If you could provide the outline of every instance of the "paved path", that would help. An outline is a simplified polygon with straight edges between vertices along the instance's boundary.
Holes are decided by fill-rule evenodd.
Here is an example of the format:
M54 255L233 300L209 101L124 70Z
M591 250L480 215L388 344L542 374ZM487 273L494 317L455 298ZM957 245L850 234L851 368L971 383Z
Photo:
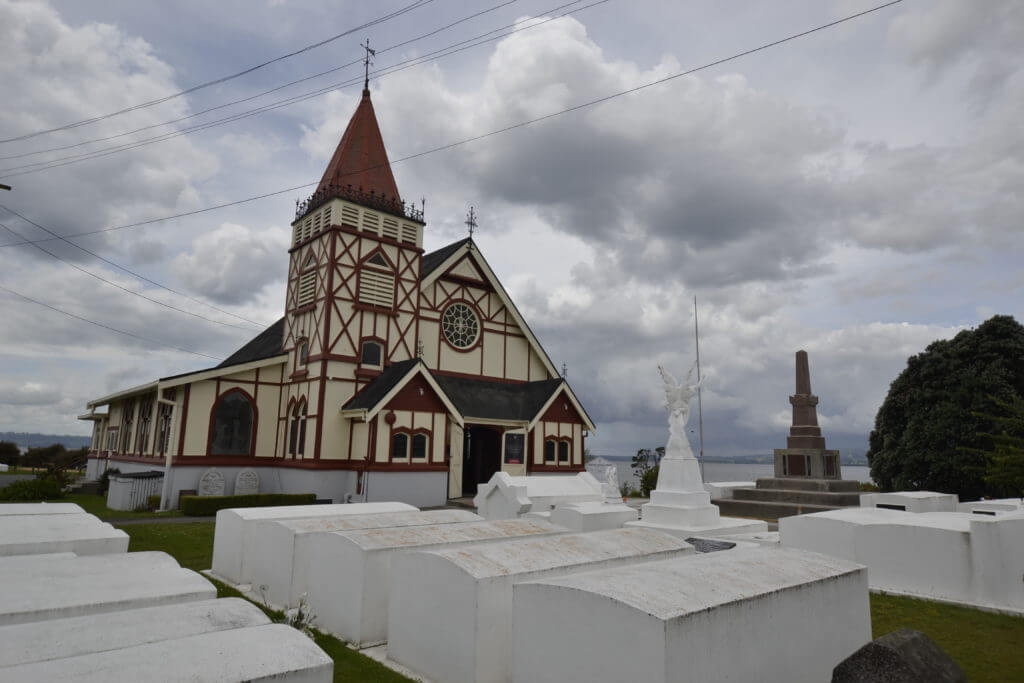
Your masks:
M174 524L204 522L212 522L216 520L215 516L194 517L186 516L177 516L162 518L157 517L145 518L107 519L105 521L116 526L161 523L170 523Z

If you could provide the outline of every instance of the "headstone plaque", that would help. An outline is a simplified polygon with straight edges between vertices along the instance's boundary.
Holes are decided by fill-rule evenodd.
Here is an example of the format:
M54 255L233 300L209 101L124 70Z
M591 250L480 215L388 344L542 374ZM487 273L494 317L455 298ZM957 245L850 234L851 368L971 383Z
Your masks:
M225 492L225 483L223 475L217 469L208 469L200 476L198 487L198 496L222 496Z
M240 471L236 477L234 492L235 495L250 495L259 493L259 475L252 468L247 468Z

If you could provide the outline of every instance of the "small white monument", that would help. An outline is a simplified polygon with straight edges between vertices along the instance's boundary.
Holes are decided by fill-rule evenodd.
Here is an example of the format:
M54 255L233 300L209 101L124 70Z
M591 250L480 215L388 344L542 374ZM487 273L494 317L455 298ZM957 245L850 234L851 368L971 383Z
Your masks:
M651 501L642 507L641 521L628 522L626 526L642 526L660 529L684 538L694 535L719 535L767 531L767 524L762 521L725 517L721 517L717 506L711 503L709 493L705 490L698 462L694 456L686 435L690 401L699 387L699 382L691 382L695 364L689 372L685 382L680 383L667 371L659 366L664 383L670 435L660 466L656 489L651 494Z
M199 480L197 492L198 496L222 496L225 492L225 483L223 474L217 470L212 468L205 471L201 476Z
M235 480L234 495L251 495L259 493L260 481L259 476L256 471L250 468L245 468L238 473Z
M586 463L585 467L587 472L600 482L607 502L612 503L622 503L622 495L618 479L618 471L616 465L607 459L600 457L596 457Z
M580 472L573 476L512 476L504 472L496 472L488 482L479 486L474 502L478 514L488 520L514 519L531 512L545 519L554 508L565 504L604 501L605 495L600 482L587 472Z

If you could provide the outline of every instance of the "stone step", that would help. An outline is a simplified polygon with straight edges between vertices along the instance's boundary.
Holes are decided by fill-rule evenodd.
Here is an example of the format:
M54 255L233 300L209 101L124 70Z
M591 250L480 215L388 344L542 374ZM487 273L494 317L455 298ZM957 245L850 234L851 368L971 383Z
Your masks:
M723 499L711 501L720 508L721 516L754 518L769 521L775 521L783 517L839 509L833 506L778 502L733 500L734 499Z
M860 483L854 480L833 480L787 477L785 478L764 478L758 479L756 484L758 489L777 489L834 492L860 492Z
M751 488L738 488L733 490L733 499L751 501L782 502L832 506L836 507L859 506L860 502L860 493L854 493L777 489Z

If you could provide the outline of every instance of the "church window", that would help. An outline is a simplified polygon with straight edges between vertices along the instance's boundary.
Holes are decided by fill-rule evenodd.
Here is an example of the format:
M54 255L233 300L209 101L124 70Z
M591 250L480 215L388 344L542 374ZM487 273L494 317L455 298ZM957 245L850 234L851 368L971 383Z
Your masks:
M213 430L211 448L211 454L222 455L250 455L254 425L254 411L252 401L243 391L235 389L223 394L218 400L214 408Z
M390 265L381 253L377 252L364 261L360 270L358 299L360 303L387 308L392 308L394 304L395 276Z
M426 434L418 433L413 436L412 443L412 449L411 456L412 460L420 460L422 461L427 459L428 445L428 438Z
M570 450L570 442L563 440L558 442L558 460L559 464L568 464L570 460L569 456Z
M556 441L552 439L545 440L544 455L544 462L554 464L556 463Z
M153 396L148 396L140 402L139 413L139 424L136 453L144 454L147 449L150 437L153 405Z
M159 407L157 430L158 451L160 455L165 455L169 447L169 442L171 431L171 422L173 406L161 403Z
M118 430L116 428L108 430L108 435L106 447L106 450L111 453L116 450Z
M408 434L401 432L395 432L392 437L392 460L395 461L401 460L402 462L408 458L408 445L409 439Z
M123 410L120 453L127 453L131 452L132 444L132 436L135 406L135 401L132 399L124 401Z
M300 339L296 348L296 368L298 369L307 365L309 354L309 347L308 340L304 339Z
M364 341L361 346L361 352L360 361L362 365L380 367L382 364L382 346L379 342L373 341Z
M289 454L293 456L304 454L304 447L306 438L306 424L307 408L305 398L294 405L291 412L291 418L289 438Z
M477 342L480 331L479 322L473 309L465 303L456 302L447 307L442 316L442 329L446 340L457 349L467 349L471 347Z
M297 307L301 307L312 304L315 300L316 288L316 270L311 270L300 275L298 284Z

